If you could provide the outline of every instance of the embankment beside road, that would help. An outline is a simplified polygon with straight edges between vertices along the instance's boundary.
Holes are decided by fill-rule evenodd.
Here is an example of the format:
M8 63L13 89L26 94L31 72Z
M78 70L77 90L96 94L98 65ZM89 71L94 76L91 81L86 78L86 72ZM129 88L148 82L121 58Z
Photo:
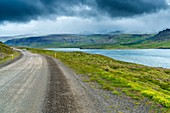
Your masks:
M0 67L2 67L11 63L17 60L22 57L22 56L21 52L10 47L5 45L6 44L4 44L0 42Z
M117 61L107 57L99 55L93 55L85 53L79 52L72 52L68 53L64 52L58 52L50 51L35 49L28 49L33 52L41 54L44 54L58 58L68 66L72 68L76 73L80 75L83 81L87 84L95 88L103 91L107 99L112 100L118 100L116 101L112 101L113 103L106 106L113 105L109 107L113 109L118 109L119 112L121 109L128 110L134 112L135 109L139 109L137 112L141 110L148 112L169 112L170 104L170 81L169 83L170 77L170 69L154 68L141 65ZM127 100L125 102L119 100ZM111 92L108 95L107 92ZM114 97L117 98L118 99L114 99ZM130 105L127 104L130 103Z

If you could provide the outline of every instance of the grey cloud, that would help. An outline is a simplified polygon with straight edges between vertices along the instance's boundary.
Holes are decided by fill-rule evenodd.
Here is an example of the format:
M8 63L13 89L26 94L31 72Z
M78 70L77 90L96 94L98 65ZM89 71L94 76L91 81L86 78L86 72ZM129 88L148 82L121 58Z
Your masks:
M128 17L138 15L140 15L144 13L152 13L158 11L162 9L166 9L168 6L166 2L166 0L153 0L155 1L149 0L0 0L0 22L8 21L13 22L24 22L37 19L40 18L48 18L52 15L59 16L70 16L91 17L96 17L103 15L108 16L108 15L113 18L116 17ZM76 11L75 7L78 7ZM84 9L82 8L85 7Z
M145 13L152 13L158 11L162 9L164 9L168 8L168 6L165 0L153 0L155 1L151 0L96 0L97 4L98 11L99 9L102 13L106 13L112 17L123 17L139 15Z

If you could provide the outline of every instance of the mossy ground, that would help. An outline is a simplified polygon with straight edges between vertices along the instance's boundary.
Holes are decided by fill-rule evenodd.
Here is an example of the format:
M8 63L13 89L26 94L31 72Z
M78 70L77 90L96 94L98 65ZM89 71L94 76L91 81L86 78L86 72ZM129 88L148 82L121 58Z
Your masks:
M114 92L112 93L118 95L125 94L133 99L142 100L146 98L147 98L152 102L157 103L157 106L152 107L154 108L159 106L162 112L170 112L170 69L156 68L149 67L141 65L119 61L100 55L95 55L79 52L57 52L44 50L34 49L28 49L33 52L43 54L49 55L57 58L73 69L79 74L83 74L88 76L90 82L95 82L101 85L103 89L110 90Z

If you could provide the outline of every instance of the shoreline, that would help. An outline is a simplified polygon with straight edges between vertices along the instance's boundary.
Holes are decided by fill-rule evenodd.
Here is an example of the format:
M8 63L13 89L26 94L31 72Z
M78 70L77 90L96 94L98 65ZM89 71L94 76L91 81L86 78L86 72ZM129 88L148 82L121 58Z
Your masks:
M122 49L111 50L105 49L88 49L72 48L46 48L43 50L51 50L57 52L82 52L92 54L99 54L105 56L106 56L115 60L122 61L127 63L131 63L138 64L150 67L159 68L170 69L170 68L166 62L162 63L163 60L166 59L167 56L165 54L165 57L161 55L156 54L155 51L160 51L159 54L161 51L163 52L170 49L131 49L126 50ZM160 60L160 58L164 59L160 61L159 60L157 61L157 56ZM140 56L140 58L135 58L138 56ZM153 55L152 52L147 52L149 51L153 51ZM114 54L110 54L111 51ZM156 61L159 62L156 64L155 60ZM150 62L149 59L152 59ZM125 57L124 55L125 52ZM142 58L144 57L145 59ZM129 58L126 58L127 57Z

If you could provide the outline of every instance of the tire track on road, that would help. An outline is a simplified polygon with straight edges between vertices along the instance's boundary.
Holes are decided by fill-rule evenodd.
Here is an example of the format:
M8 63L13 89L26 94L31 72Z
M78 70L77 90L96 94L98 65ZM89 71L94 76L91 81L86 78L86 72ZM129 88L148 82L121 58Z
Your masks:
M0 69L0 82L2 82L0 86L0 113L41 113L42 111L42 104L44 100L47 83L48 73L48 68L47 63L45 58L40 55L31 53L26 51L25 53L24 51L24 56L19 60Z
M22 86L20 86L20 88L13 93L17 95L14 95L12 99L10 101L9 105L5 105L8 107L4 109L8 110L4 112L6 112L7 113L9 109L10 110L13 106L15 108L15 112L14 109L10 112L17 113L18 111L17 112L18 107L14 106L15 102L20 98L23 98L24 94L25 96L31 87L32 87L33 83L35 83L35 79L33 78L37 77L35 75L36 69L37 69L39 68L35 65L33 65L31 69L29 71L30 73L26 75L24 76L26 76L23 80Z
M19 66L23 68L23 69L14 74L11 75L13 76L9 76L12 78L8 78L10 77L5 75L7 74L3 74L3 71L5 70L1 70L1 74L0 75L5 76L7 77L3 78L1 76L0 80L1 78L0 83L0 91L2 91L5 87L6 85L13 81L17 79L21 76L22 76L22 73L29 67L30 63L26 64L26 65L23 63L19 64L19 63L14 67L18 67ZM27 61L25 60L31 61L31 58L27 59L26 58L21 62ZM9 68L12 69L12 68L13 67Z
M74 99L74 97L71 91L69 84L67 83L67 79L65 77L63 73L59 68L55 61L50 57L46 57L47 60L50 73L49 83L47 87L48 87L47 91L47 95L45 99L45 107L43 111L45 113L77 113L76 103Z

